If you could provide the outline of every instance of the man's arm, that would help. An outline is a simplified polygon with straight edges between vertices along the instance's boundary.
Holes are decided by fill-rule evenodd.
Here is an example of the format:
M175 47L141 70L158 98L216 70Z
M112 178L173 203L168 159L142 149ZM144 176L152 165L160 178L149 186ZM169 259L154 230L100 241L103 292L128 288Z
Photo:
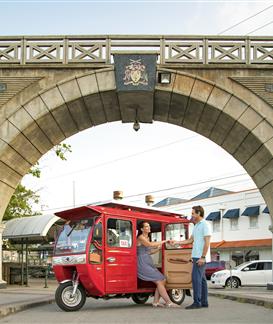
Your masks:
M201 266L205 264L206 260L206 258L205 257L208 251L210 244L210 242L211 236L204 236L204 247L202 252L202 256L197 262L198 265Z
M189 239L181 241L175 241L175 244L181 244L179 245L188 244L192 244L194 240L193 236L191 235Z
M205 236L204 239L205 243L204 244L203 253L202 251L202 256L206 256L210 245L210 242L211 236Z

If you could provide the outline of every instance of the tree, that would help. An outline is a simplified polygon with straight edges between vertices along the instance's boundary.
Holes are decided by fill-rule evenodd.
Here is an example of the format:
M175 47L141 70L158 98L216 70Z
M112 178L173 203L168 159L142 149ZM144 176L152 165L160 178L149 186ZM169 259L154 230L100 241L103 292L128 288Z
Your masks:
M23 184L19 184L15 190L11 198L4 215L3 220L9 220L14 218L40 215L42 213L32 211L32 204L34 203L38 203L40 198L38 194L22 185Z
M6 209L3 220L9 220L14 218L34 216L41 215L41 213L33 210L33 204L39 203L40 197L38 193L31 190L27 188L20 183L15 190ZM57 157L58 157L62 160L67 160L66 155L68 152L72 152L70 145L63 143L55 146L53 149ZM35 177L40 178L41 174L41 170L38 163L30 169L29 173Z

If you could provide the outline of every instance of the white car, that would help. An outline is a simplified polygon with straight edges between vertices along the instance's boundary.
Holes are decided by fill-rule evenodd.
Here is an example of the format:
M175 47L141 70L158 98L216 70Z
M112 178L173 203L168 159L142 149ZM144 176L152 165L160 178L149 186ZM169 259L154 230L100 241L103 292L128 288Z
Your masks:
M256 261L251 261L243 263L231 270L223 270L215 272L211 277L211 283L216 286L230 287L237 288L240 286L266 286L268 282L272 282L272 260L254 260Z

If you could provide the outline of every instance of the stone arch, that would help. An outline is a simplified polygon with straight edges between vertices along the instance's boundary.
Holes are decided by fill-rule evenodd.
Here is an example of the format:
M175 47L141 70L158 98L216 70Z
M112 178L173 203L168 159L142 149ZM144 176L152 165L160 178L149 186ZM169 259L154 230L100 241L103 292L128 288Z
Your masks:
M0 127L0 219L12 194L18 183L32 165L44 154L54 146L66 138L87 128L113 121L133 122L135 118L134 107L124 104L124 98L117 92L113 67L87 73L62 81L35 95L23 104L17 107L14 113L5 120ZM145 94L141 93L137 96L131 97L139 108L138 118L140 122L148 122L159 121L173 124L189 129L206 137L216 143L229 153L243 166L259 188L270 210L273 210L273 125L269 122L270 118L259 111L259 107L252 106L234 94L214 83L196 76L178 71L166 70L172 74L171 83L167 85L157 84L152 95L152 105L145 104ZM166 71L161 68L157 71ZM125 101L130 99L130 94Z

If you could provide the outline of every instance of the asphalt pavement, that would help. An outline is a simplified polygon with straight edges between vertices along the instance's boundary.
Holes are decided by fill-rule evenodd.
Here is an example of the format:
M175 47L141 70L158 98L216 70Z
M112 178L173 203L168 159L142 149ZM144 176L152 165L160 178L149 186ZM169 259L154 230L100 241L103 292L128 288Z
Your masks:
M54 280L49 280L48 284L48 288L44 288L44 281L36 279L29 282L29 287L17 285L11 285L4 289L0 289L0 318L2 318L13 313L19 312L26 309L42 305L54 303L54 296L58 283ZM209 283L209 296L225 299L228 299L243 303L249 303L273 309L273 290L269 290L265 287L243 287L230 289L224 288L218 288L212 287Z

